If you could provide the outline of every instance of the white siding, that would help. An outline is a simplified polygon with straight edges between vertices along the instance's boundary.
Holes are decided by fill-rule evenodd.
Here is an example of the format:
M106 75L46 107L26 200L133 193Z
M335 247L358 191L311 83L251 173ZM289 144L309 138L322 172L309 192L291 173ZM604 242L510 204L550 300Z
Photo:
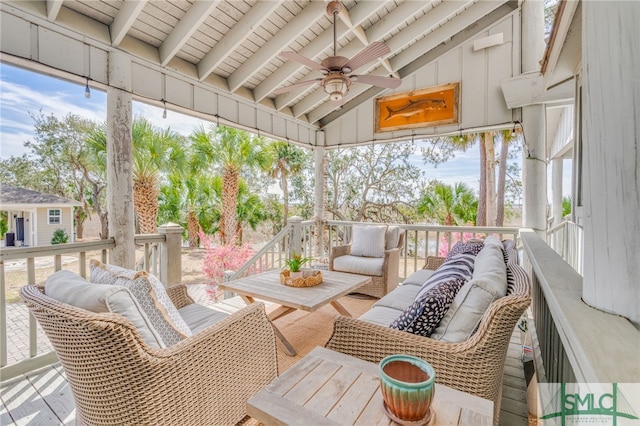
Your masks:
M37 246L43 246L50 245L53 234L54 231L59 228L64 230L69 236L70 243L73 234L73 230L70 225L70 218L72 215L72 209L68 207L56 207L56 209L61 209L61 224L53 224L49 225L48 220L48 214L49 208L37 208L37 228L36 232L37 236Z

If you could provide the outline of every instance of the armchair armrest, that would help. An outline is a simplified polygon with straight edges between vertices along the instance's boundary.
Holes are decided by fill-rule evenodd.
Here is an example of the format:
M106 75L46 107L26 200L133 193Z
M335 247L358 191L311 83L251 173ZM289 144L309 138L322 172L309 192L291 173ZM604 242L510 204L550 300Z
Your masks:
M423 269L434 270L438 269L444 262L445 261L445 257L435 256L427 256L425 266L424 264Z
M350 249L351 245L350 244L348 245L336 246L332 248L330 255L329 264L329 270L333 270L333 262L336 257L338 257L350 254Z
M195 301L189 296L186 285L178 285L167 288L167 293L177 310L185 306L195 303Z

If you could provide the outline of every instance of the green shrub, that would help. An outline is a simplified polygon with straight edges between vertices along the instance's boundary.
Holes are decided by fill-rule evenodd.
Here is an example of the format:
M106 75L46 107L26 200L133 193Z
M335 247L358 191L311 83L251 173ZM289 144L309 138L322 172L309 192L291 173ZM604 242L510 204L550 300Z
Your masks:
M51 242L52 245L68 243L69 239L69 237L65 230L59 228L55 230L52 237Z

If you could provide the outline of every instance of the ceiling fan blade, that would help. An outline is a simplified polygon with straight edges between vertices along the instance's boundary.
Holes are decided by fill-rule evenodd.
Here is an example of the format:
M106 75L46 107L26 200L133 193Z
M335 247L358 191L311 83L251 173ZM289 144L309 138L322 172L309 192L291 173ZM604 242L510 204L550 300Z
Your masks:
M295 61L300 63L312 69L319 70L321 71L326 69L322 65L304 56L292 51L284 51L279 54L280 57Z
M363 83L381 87L393 89L398 87L401 84L402 80L397 78L386 77L370 75L353 75L349 77L351 77L354 82Z
M343 66L350 68L351 71L354 71L360 67L378 58L386 55L390 53L390 48L386 44L379 42L374 42L367 46L354 57Z
M322 79L315 79L313 80L308 80L295 83L291 85L282 87L275 90L272 93L277 95L280 94L288 92L294 89L310 85L314 83L322 81Z

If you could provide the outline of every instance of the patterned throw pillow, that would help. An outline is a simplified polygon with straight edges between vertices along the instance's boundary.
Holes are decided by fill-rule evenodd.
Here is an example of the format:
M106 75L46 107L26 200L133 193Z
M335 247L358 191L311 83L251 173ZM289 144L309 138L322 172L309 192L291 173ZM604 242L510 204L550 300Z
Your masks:
M390 328L392 328L422 336L429 337L445 315L459 290L466 280L459 278L453 280L441 283L425 292L421 297L416 299L398 318L391 323Z
M90 261L90 281L95 283L120 285L128 289L133 294L158 333L166 346L171 346L192 335L191 331L171 301L162 283L154 276L142 271L133 271L113 265L107 265L95 260Z
M416 296L416 300L420 298L426 292L437 285L457 279L462 279L465 281L471 279L473 272L475 259L475 255L469 254L458 254L443 263L424 283Z
M477 255L481 251L485 244L481 242L469 242L465 243L460 241L453 246L447 255L445 260L449 260L454 256L460 254L470 254Z

